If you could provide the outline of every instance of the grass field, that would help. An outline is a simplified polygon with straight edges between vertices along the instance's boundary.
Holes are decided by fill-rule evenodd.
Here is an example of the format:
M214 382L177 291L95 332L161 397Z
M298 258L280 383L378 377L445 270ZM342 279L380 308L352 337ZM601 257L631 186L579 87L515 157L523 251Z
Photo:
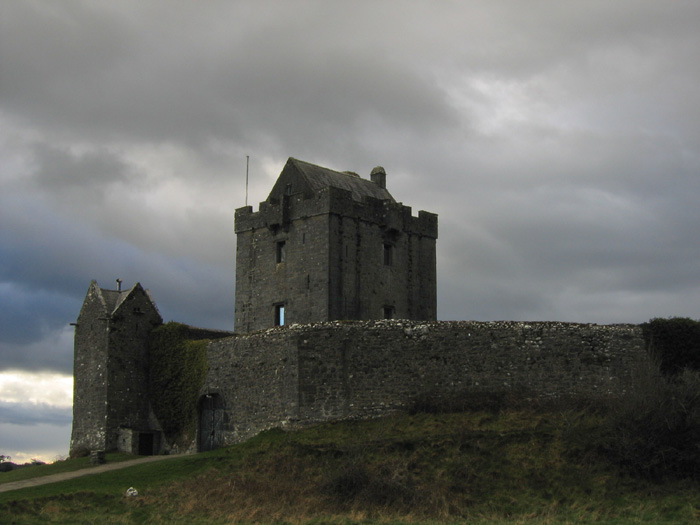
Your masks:
M67 472L71 472L91 467L90 459L88 456L67 461L58 461L49 465L43 465L24 467L0 474L0 485L7 483ZM111 463L124 461L134 459L134 456L122 453L111 453L107 455L107 460Z
M329 423L294 432L268 431L245 443L209 453L187 456L47 485L0 494L0 523L347 523L581 523L692 523L700 521L700 483L681 479L651 481L626 474L597 453L586 436L597 431L604 416L588 411L501 410L440 414L402 414L377 420ZM16 480L6 475L49 475L60 469L87 468L86 460L69 461L0 474L0 483ZM138 497L125 497L125 490L133 485L139 492ZM107 457L110 462L124 457Z

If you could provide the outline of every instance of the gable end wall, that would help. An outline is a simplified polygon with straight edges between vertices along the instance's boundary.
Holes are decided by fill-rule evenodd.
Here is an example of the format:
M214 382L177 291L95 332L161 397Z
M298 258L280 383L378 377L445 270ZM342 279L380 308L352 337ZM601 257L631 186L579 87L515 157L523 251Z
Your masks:
M76 323L74 339L74 384L72 433L70 451L105 450L107 414L106 402L107 396L107 363L109 331L109 323L104 304L100 297L99 289L91 284Z

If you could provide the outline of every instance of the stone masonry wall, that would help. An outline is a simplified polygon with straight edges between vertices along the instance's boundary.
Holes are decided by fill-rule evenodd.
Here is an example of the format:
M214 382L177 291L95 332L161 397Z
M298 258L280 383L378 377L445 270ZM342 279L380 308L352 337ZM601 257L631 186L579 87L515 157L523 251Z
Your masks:
M279 201L262 202L257 213L249 206L236 210L237 253L235 326L239 334L272 327L275 323L275 306L284 304L287 323L307 323L322 320L347 319L382 319L386 308L391 308L394 317L435 320L437 311L435 246L437 235L437 215L422 211L414 218L410 208L401 204L366 197L361 203L354 200L350 191L329 187L308 198L301 194L285 196ZM391 245L392 262L385 265L383 248ZM279 261L277 249L282 242L285 247L285 261Z
M281 328L260 332L246 336L236 336L210 342L208 351L209 370L201 395L218 394L223 401L224 415L221 442L227 445L253 436L262 430L296 421L298 412L298 364L297 337L294 332Z
M647 357L640 327L636 325L599 325L547 322L473 322L346 321L283 327L211 342L209 349L210 370L203 393L219 393L224 400L226 416L224 443L234 443L273 426L300 425L339 418L372 417L407 408L420 395L447 396L466 391L500 392L519 388L540 396L586 395L592 398L618 395L627 389L633 372Z
M161 317L153 307L146 293L131 293L124 301L109 321L109 346L107 366L108 371L107 402L107 431L104 449L111 450L118 448L120 427L125 427L142 430L150 428L148 389L148 337L150 332L162 323Z
M96 293L91 289L88 294L75 327L74 378L73 423L70 450L75 451L104 450L107 431L107 371L109 324L104 315L104 307Z
M328 271L329 266L328 247L328 216L315 215L296 220L286 228L273 230L266 227L239 232L237 238L236 316L235 325L238 332L247 332L274 326L275 304L285 304L287 319L300 323L328 318ZM277 244L285 243L286 261L277 262Z

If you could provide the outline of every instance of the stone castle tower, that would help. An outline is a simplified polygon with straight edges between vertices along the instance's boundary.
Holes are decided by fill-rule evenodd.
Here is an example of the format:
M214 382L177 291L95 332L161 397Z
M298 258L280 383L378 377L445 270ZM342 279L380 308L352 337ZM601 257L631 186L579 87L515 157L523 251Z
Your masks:
M417 218L411 215L411 208L396 202L386 187L386 172L380 167L373 169L370 181L350 172L338 172L290 157L267 199L255 213L250 205L236 210L235 229L237 235L235 325L236 332L244 333L285 324L299 324L336 320L367 320L389 318L416 320L436 320L436 268L437 215L420 210Z
M138 283L126 291L102 289L92 280L75 326L74 361L74 394L71 451L121 449L143 454L151 454L158 450L160 433L152 430L157 425L151 418L148 396L148 336L153 329L162 324L162 318L151 295ZM118 444L119 439L136 441L128 444ZM125 433L125 429L140 429L138 433Z

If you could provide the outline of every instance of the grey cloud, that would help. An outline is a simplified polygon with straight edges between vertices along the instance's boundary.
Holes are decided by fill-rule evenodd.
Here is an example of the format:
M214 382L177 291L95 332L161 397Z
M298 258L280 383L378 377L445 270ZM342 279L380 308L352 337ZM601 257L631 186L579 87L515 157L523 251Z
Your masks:
M27 425L66 425L72 423L72 408L59 408L45 404L19 403L11 403L0 400L0 425L4 424Z
M1 454L10 455L14 462L22 463L33 458L39 458L45 461L52 461L56 459L65 459L68 453L71 431L70 422L59 424L45 424L40 422L30 425L11 423L0 423L0 433L3 437Z
M81 302L74 297L44 290L31 290L11 284L2 284L0 288L0 310L4 313L0 318L0 331L3 335L2 340L7 343L26 343L35 341L51 332L67 325L75 316L68 317L66 313L79 309ZM24 365L33 363L42 352L34 352L31 356L18 347L17 353L22 354L21 359ZM10 354L12 354L6 346L3 350L3 362L0 366L9 367L17 363ZM61 354L61 358L71 357L70 352L67 356ZM56 360L51 358L52 363L56 365Z
M227 265L217 266L195 259L197 245L194 240L190 244L191 256L165 257L147 249L148 242L141 248L111 237L102 236L87 225L61 217L44 208L36 208L27 203L19 201L3 205L0 216L4 225L12 224L12 228L5 226L0 232L0 303L3 314L0 318L0 328L3 359L2 368L52 368L66 372L72 371L72 350L70 346L58 349L50 338L52 333L76 319L88 284L93 277L106 287L113 287L117 276L132 284L138 280L151 289L166 320L176 320L213 328L232 328L234 272L233 243L222 241L231 251ZM201 233L196 231L191 234L193 239ZM229 229L224 235L233 235Z
M410 126L416 117L425 124L449 122L449 113L424 80L406 62L397 62L366 45L349 51L342 43L342 32L347 31L343 19L321 19L308 9L306 24L288 24L279 7L269 13L270 23L252 33L245 23L213 29L222 32L218 38L185 39L181 32L159 30L162 24L142 28L138 21L140 9L120 11L102 7L60 9L37 3L33 13L27 16L27 8L15 6L11 10L35 22L36 32L21 32L10 25L4 68L8 79L6 111L30 117L35 123L73 132L80 129L91 130L106 139L116 136L128 140L161 140L169 138L202 142L215 135L229 135L239 140L267 134L272 128L284 136L319 139L330 130L335 134L349 128L348 136L357 117L376 114L400 127ZM198 16L188 19L187 9L173 22L185 32L197 26ZM318 30L329 25L341 32L340 46L337 35ZM362 39L366 35L348 35L346 43ZM91 30L75 32L75 28L90 25Z
M34 184L54 197L67 192L79 192L78 196L80 200L96 199L100 201L105 199L104 192L106 187L116 183L123 183L129 181L129 173L130 169L121 158L111 152L89 152L74 154L68 151L46 144L36 143L32 149L35 167L34 176Z

